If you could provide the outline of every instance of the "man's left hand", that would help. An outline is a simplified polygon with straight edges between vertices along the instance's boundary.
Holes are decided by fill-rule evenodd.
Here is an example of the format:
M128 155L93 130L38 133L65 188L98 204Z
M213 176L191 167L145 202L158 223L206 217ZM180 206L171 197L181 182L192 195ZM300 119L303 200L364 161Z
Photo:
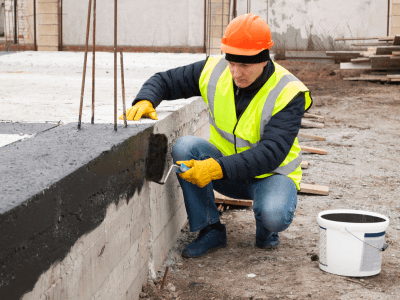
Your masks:
M178 161L176 162L179 166L182 162L191 169L179 175L181 178L191 183L196 185L201 188L205 187L210 181L219 179L223 178L223 172L221 167L219 163L213 158L208 158L210 159L202 160Z

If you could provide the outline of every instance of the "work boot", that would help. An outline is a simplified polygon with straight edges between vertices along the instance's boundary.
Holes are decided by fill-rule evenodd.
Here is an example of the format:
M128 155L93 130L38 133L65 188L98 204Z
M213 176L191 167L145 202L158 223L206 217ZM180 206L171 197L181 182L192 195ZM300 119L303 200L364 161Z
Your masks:
M186 246L182 252L182 256L188 258L193 258L202 256L218 249L226 247L227 245L226 228L224 224L219 223L218 228L212 227L215 224L209 225L201 230L197 238L192 242Z
M256 243L257 247L264 249L269 249L278 247L279 243L279 237L278 233L274 232L272 232L264 228L263 226L256 224Z

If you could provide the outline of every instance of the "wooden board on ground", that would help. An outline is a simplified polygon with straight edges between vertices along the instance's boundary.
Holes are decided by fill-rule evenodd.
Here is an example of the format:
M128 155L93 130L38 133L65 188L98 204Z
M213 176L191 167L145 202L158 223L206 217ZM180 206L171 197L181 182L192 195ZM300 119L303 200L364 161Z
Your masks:
M300 132L299 132L297 136L300 137L302 137L310 139L322 141L326 141L326 138L324 137L322 137L314 135L307 134Z
M400 51L394 51L393 50L392 55L396 56L400 56Z
M327 150L325 149L312 147L301 145L299 145L302 151L307 152L313 153L326 155L327 154Z
M393 40L394 37L385 36L387 37L381 36L383 37L361 37L345 38L337 38L333 40L337 41L341 41L358 40L372 40L376 39L381 40Z
M345 78L342 80L347 81L388 81L388 79L386 75L372 75L368 76L354 77Z
M393 41L394 40L394 36L388 36L386 37L382 37L378 38L378 41Z
M400 74L396 75L387 75L387 78L392 79L400 79Z
M216 203L225 204L241 206L253 206L253 201L251 200L245 200L235 199L228 197L225 196L215 191L214 190L215 202Z
M303 169L307 169L309 165L309 162L307 161L302 161L301 164L301 168Z
M300 186L300 193L305 193L321 195L329 195L329 187L327 186L316 185L301 183Z
M372 43L361 43L351 44L351 46L359 47L366 46L364 47L373 46L390 46L392 45L391 41L386 41L388 42L382 42L378 43L380 42L375 43L371 42Z
M324 116L314 114L308 113L304 113L304 117L306 118L310 118L319 120L323 120L325 119Z
M302 127L317 128L323 128L324 126L324 124L322 123L314 122L302 119L301 121L301 125Z

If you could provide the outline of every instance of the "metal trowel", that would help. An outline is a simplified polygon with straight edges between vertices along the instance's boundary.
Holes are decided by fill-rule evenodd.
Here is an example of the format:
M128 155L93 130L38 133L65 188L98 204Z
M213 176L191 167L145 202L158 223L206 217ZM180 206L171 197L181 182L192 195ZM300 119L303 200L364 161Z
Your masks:
M153 181L155 182L162 185L165 184L169 176L174 168L176 173L181 173L185 172L190 169L190 168L186 166L186 165L182 163L180 166L175 164L172 165L169 170L165 177L165 178L160 181Z

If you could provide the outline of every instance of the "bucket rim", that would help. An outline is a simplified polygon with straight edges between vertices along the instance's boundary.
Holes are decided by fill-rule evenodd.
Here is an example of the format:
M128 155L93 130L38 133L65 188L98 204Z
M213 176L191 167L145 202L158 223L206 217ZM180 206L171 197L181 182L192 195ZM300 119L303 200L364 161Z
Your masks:
M337 229L345 232L345 228L349 230L368 232L376 232L385 231L389 225L389 218L381 214L363 210L338 209L334 210L329 210L323 211L318 214L317 221L318 225L323 228L327 227L328 228ZM362 214L381 218L385 220L384 222L368 223L361 223L339 222L330 220L322 218L323 215L332 214L337 213L345 213Z

